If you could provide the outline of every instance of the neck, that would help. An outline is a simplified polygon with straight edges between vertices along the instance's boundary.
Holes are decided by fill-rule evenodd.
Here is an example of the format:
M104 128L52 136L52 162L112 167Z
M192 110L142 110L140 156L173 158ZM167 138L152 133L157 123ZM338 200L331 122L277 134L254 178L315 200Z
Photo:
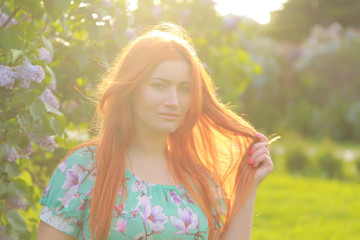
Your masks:
M128 153L131 161L139 161L137 162L145 161L148 163L150 161L154 163L165 162L166 160L165 154L166 146L167 134L152 134L144 132L140 133L137 131L135 131L128 149Z

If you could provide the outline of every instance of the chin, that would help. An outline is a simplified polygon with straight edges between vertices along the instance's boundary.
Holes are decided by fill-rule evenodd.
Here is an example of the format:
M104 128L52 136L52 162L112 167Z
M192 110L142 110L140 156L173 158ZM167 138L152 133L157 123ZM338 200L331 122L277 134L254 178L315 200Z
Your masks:
M178 129L179 126L171 126L167 127L163 127L158 129L159 132L164 132L162 133L170 134L174 132Z

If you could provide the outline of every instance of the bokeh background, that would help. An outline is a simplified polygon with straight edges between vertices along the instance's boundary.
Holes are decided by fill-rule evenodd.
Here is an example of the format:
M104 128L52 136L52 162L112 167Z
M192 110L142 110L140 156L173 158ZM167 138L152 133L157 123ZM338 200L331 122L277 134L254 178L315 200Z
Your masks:
M218 93L222 100L247 119L261 132L268 136L279 135L281 139L272 144L272 156L276 169L260 186L256 203L252 239L359 239L360 231L360 0L282 0L283 4L276 7L268 20L254 19L233 13L247 14L246 2L257 2L253 10L262 10L270 1L227 1L227 11L220 0L140 0L136 1L112 0L0 0L0 239L35 239L41 206L38 202L54 169L69 149L92 136L91 125L96 104L92 101L95 88L117 54L125 44L136 37L143 29L160 21L169 21L183 26L192 38L201 59L218 87Z

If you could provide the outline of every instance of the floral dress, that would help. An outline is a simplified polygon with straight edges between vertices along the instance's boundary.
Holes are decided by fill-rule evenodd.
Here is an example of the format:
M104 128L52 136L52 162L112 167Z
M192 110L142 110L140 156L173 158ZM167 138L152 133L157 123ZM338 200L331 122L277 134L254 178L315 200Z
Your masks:
M121 203L121 190L119 191L112 216L112 223L108 240L122 239L208 239L208 222L206 216L202 210L193 200L181 184L176 186L153 184L144 181L134 175L129 170L125 171L128 195L125 202ZM56 229L69 235L84 239L91 239L89 225L90 201L96 177L96 171L94 159L96 147L85 147L74 152L57 167L39 202L43 206L39 218ZM215 228L221 227L221 219L214 219Z

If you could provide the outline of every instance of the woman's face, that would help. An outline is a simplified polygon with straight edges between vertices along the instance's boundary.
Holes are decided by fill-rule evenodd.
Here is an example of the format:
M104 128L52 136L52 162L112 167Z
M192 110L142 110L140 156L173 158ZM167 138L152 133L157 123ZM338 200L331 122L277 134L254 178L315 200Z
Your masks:
M168 60L160 63L150 75L147 79L143 80L136 88L132 96L132 110L133 114L135 131L139 133L160 134L168 134L175 131L179 126L190 107L191 97L191 89L190 66L183 60Z

